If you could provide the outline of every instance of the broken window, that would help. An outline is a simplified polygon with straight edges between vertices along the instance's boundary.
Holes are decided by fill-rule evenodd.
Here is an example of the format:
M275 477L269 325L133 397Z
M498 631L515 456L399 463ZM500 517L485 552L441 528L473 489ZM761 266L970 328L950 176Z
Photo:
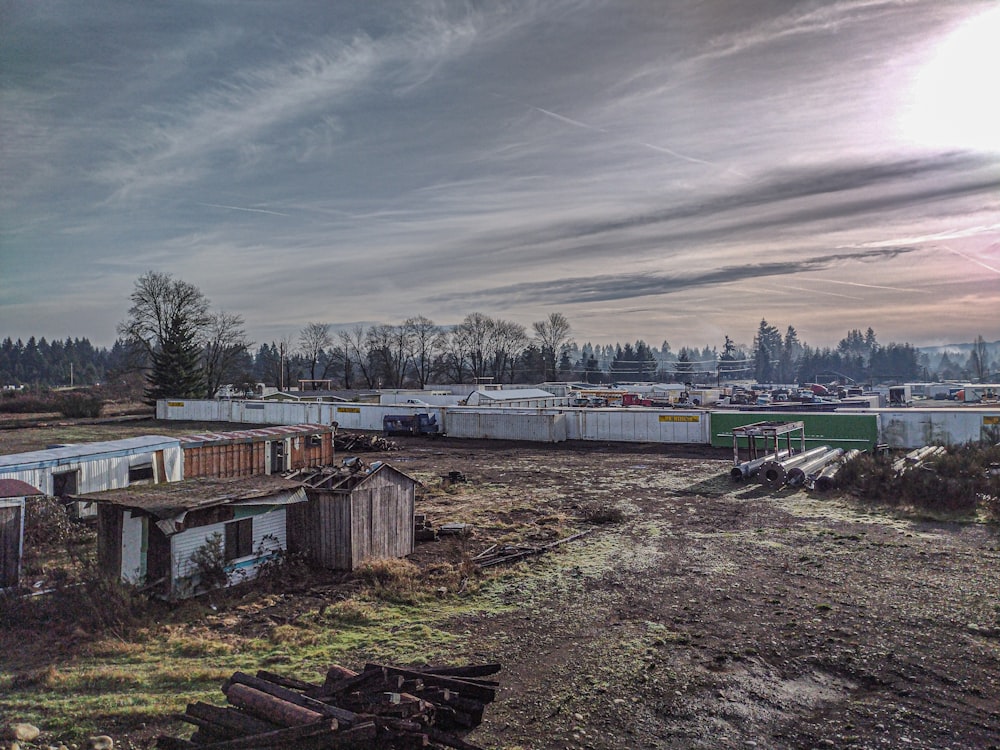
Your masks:
M78 480L79 472L76 470L65 472L53 473L52 477L53 485L53 496L63 498L78 493Z
M154 471L152 463L130 466L128 472L128 480L129 484L139 484L141 483L152 484L154 479Z
M246 518L225 524L225 561L230 561L252 555L253 534L252 518Z

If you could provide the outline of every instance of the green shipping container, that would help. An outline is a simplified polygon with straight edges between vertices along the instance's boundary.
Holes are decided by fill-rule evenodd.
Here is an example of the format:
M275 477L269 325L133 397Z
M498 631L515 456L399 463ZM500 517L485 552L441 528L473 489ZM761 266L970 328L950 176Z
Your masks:
M834 448L872 450L879 439L878 414L843 414L826 412L818 413L792 413L783 411L778 413L772 412L711 412L710 428L713 447L732 448L733 442L732 430L737 427L764 421L802 421L805 427L806 449L824 445ZM745 441L741 441L740 448L746 448Z

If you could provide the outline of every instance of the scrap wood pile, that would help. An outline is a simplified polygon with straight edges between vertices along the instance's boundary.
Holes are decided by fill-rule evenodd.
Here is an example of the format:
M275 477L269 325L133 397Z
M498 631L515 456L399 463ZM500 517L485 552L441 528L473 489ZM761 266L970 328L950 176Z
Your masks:
M494 700L500 683L486 678L500 671L500 664L414 668L369 664L359 673L338 665L331 666L322 685L263 671L254 676L237 671L222 687L230 706L220 707L201 702L189 704L180 719L199 727L190 740L160 736L156 746L162 750L190 748L198 750L248 750L269 748L342 749L408 750L412 748L454 748L458 750L478 750L478 746L465 741L462 737L481 723L485 706Z
M512 562L536 555L542 554L555 547L580 538L590 533L594 529L589 529L539 546L526 545L494 544L471 559L478 567L483 568Z
M334 437L334 447L335 451L352 452L383 452L399 450L399 445L395 442L378 435L372 435L344 432L337 432Z

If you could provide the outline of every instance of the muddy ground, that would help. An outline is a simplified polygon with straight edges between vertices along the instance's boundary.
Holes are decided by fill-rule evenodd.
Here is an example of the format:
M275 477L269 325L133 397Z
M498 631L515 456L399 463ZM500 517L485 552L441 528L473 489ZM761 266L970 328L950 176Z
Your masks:
M601 525L591 534L534 563L546 572L527 576L523 589L509 594L517 610L458 624L472 631L484 657L504 662L503 694L474 738L490 746L538 748L901 748L1000 748L1000 539L994 526L909 520L842 499L789 490L772 494L755 485L732 485L726 473L729 463L719 452L622 445L540 446L450 442L431 445L412 443L391 459L402 468L428 474L460 469L496 503L520 506L526 495L572 517L589 505L617 505L626 511L624 522ZM453 514L446 505L427 509L443 521ZM429 556L437 542L420 548L417 558Z
M401 439L399 452L363 456L387 460L425 483L416 509L436 524L465 521L475 528L470 538L449 537L419 545L411 559L422 566L462 561L500 540L539 544L590 528L590 534L502 572L498 606L452 620L444 625L462 637L455 661L501 661L502 693L470 740L489 748L1000 748L1000 534L995 526L964 522L921 521L838 497L788 490L770 494L755 484L730 483L731 453L709 449L617 444L538 444L479 441ZM265 615L229 623L247 632L303 607L291 589ZM444 490L441 475L460 470L468 481Z

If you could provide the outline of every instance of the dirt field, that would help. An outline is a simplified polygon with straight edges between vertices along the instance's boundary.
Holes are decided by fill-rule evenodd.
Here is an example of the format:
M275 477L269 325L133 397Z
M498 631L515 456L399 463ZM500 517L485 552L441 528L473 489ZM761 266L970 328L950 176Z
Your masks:
M552 445L444 440L403 440L400 452L376 455L423 481L427 489L417 508L436 523L467 522L476 528L470 539L447 538L419 545L412 559L427 571L446 562L459 563L499 540L540 544L591 527L589 535L499 573L464 594L463 587L409 611L412 623L426 631L428 658L503 663L501 696L469 741L491 748L1000 748L1000 538L995 527L974 524L916 521L806 491L763 492L756 484L731 485L727 452L646 445ZM350 581L292 583L281 595L249 603L247 597L198 612L199 623L169 625L171 639L182 629L207 628L218 640L241 645L213 654L212 666L218 672L267 667L311 679L299 665L319 670L330 653L300 659L293 641L265 653L253 645L277 622L294 622L323 598L342 599ZM420 655L376 634L336 652L339 663L356 664L374 656L417 663ZM129 744L142 745L162 729L176 734L180 724L147 719L134 727L123 709L102 713L103 730L119 729ZM53 659L39 650L6 651L7 669L23 675ZM27 711L32 681L14 679L10 685L30 687L8 701L0 696L0 714ZM70 669L86 651L65 648L54 668ZM469 481L443 490L439 477L460 470Z
M488 656L506 663L505 694L478 737L498 746L623 748L868 748L887 747L1000 748L1000 544L995 527L901 520L840 501L791 490L771 496L756 485L730 485L726 460L712 454L696 457L652 446L527 447L468 444L446 450L411 448L401 464L416 469L461 468L478 482L502 486L511 494L542 493L565 514L589 503L613 503L626 509L627 522L606 526L551 558L508 593L518 608L508 613L465 623Z

